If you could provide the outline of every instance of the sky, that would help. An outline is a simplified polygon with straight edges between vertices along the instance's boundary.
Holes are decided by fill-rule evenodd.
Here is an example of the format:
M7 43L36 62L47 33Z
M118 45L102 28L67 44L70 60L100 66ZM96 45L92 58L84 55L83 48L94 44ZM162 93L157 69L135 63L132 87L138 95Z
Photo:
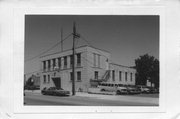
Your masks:
M73 32L73 22L77 23L76 24L76 28L78 33L93 46L111 52L111 61L118 64L128 66L135 66L135 61L138 57L147 53L155 58L159 59L159 16L151 15L146 16L146 15L141 16L133 15L72 15L25 15L25 48L24 61L25 59L24 69L26 74L40 70L39 54L40 54L48 49L61 40L61 29L63 29L63 38L64 38ZM63 46L64 50L72 48L72 36L71 36L65 40ZM76 47L83 45L87 45L87 43L81 38L76 40ZM61 51L61 47L59 44L58 46L43 55Z

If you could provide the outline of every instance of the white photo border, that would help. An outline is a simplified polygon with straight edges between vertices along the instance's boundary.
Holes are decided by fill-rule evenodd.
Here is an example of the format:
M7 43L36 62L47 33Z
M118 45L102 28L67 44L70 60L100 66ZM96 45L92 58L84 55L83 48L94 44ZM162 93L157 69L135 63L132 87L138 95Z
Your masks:
M72 8L74 7L66 8L14 8L14 26L13 55L13 67L14 87L13 104L14 113L44 113L48 114L59 113L110 113L129 112L127 113L133 112L137 113L144 112L150 112L154 113L159 112L166 112L166 86L165 84L166 80L165 76L166 72L165 51L166 47L165 30L165 12L164 7L158 6L120 6L122 7L102 8ZM160 89L159 102L159 106L24 106L23 101L23 92L24 70L24 55L25 21L25 15L159 15L159 23L160 27L159 36L159 48L160 70Z

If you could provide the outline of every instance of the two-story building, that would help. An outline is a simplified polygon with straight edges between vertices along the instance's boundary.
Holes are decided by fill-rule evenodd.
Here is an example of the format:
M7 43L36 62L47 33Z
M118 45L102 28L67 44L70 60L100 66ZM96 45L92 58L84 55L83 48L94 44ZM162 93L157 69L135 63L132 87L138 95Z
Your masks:
M110 61L111 57L109 52L96 48L88 46L81 46L77 48L76 47L75 53L76 51L75 58L75 85L76 91L84 91L86 92L90 86L90 81L91 79L96 80L104 79L104 81L115 82L126 84L135 85L135 76L136 70L132 68L115 64L111 63ZM72 50L68 50L61 52L43 56L40 58L41 66L41 75L40 88L42 89L45 87L50 87L54 86L63 88L63 89L71 91L72 89Z

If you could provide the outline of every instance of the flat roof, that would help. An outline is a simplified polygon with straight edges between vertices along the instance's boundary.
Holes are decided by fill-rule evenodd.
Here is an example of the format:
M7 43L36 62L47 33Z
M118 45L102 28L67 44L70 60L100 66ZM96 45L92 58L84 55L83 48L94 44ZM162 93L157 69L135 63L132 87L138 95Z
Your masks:
M109 53L110 52L103 49L98 48L91 46L87 45L83 45L76 48L77 49L85 47L89 47L99 50ZM68 49L63 51L62 51L49 54L44 55L39 57L40 58L52 55L61 53L66 52L71 50L73 49Z
M110 64L119 66L124 67L136 69L134 67L130 66L126 66L114 63L108 63Z

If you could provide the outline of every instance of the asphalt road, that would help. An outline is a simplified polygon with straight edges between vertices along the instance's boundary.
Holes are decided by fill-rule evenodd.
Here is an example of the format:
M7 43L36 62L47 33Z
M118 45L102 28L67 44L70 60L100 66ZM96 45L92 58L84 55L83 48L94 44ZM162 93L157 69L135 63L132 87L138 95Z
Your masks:
M26 94L25 98L24 96L25 105L32 105L45 106L49 105L56 106L88 106L158 106L158 104L144 103L135 102L133 101L131 102L124 100L125 101L113 100L100 99L95 97L91 97L73 96L65 96L61 97L57 96L37 95L33 94Z

